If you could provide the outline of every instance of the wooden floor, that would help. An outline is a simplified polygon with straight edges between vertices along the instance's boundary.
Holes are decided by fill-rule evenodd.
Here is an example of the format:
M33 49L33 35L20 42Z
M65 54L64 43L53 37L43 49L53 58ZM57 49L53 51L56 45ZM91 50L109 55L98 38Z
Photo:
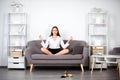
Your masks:
M67 71L73 75L71 78L61 78L61 77L64 73L66 70L65 68L59 68L51 67L53 68L48 67L42 68L44 67L35 67L31 73L29 72L29 68L28 68L25 70L18 69L14 69L0 68L0 80L120 80L118 76L118 72L117 69L113 68L105 69L101 72L99 70L95 70L94 69L93 74L91 74L89 69L85 69L85 72L83 73L82 74L81 69L75 67L69 68L68 67Z

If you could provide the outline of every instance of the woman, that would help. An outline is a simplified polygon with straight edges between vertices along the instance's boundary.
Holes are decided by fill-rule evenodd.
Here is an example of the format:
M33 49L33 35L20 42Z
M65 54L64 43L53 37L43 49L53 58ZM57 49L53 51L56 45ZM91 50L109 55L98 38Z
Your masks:
M69 53L69 49L65 49L69 46L69 42L73 39L72 38L71 36L66 43L65 45L61 37L57 26L53 26L53 28L52 28L50 36L48 38L44 44L44 42L42 37L40 34L39 38L41 41L41 43L43 47L41 49L42 52L48 55L61 55ZM62 47L62 51L60 47L60 45Z

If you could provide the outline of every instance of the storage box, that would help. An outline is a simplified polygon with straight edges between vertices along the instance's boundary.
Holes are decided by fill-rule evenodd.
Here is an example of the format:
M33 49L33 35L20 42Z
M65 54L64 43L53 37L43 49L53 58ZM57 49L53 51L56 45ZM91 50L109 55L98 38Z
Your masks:
M13 57L22 57L22 51L12 51L10 56Z
M104 54L104 47L92 47L92 54Z
M94 54L100 54L98 53L104 54L104 50L102 49L93 49L92 52Z

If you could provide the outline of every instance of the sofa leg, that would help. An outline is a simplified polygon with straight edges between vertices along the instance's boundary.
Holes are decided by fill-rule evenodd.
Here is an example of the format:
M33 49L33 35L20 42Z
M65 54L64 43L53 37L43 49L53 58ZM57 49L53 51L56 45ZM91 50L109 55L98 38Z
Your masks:
M33 64L30 64L30 71L31 73L34 66Z
M82 72L84 72L83 64L80 64Z

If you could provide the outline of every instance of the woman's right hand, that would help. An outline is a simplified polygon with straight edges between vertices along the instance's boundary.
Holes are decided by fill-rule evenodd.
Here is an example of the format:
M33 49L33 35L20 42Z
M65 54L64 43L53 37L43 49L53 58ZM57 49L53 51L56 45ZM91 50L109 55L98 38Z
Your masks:
M74 38L71 36L70 37L68 40L68 43Z

